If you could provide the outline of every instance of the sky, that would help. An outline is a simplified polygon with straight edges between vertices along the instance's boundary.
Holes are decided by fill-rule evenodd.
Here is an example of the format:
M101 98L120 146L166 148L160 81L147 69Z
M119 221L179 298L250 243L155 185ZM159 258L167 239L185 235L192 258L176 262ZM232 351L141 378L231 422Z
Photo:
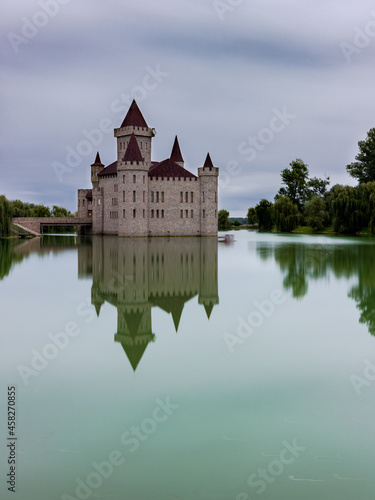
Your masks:
M103 164L108 165L116 159L116 145L112 130L120 126L132 99L136 100L149 126L158 132L152 143L152 159L157 162L169 157L177 133L186 168L195 174L209 151L215 166L219 167L219 209L229 210L232 217L246 216L248 208L265 198L272 200L281 185L280 172L296 159L301 158L308 166L311 177L330 176L331 184L357 184L346 172L346 165L355 160L359 143L375 125L374 98L375 64L375 5L369 0L138 0L36 0L2 0L0 20L0 107L0 195L29 202L63 206L72 211L77 209L77 188L90 188L90 166L99 150Z

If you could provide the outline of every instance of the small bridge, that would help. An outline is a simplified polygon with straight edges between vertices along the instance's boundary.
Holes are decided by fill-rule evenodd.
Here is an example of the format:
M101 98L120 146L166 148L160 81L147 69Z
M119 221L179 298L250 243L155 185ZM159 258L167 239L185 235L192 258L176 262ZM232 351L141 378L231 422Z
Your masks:
M83 218L69 217L65 218L47 217L16 217L11 221L14 225L24 230L33 235L38 236L43 235L43 227L60 226L76 226L78 234L91 234L92 222L92 218Z

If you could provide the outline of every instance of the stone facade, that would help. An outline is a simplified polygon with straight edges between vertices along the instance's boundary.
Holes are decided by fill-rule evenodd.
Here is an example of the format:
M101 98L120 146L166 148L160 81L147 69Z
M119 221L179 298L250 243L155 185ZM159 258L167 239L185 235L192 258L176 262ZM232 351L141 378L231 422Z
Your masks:
M101 163L99 152L91 168L92 189L78 189L78 217L92 218L92 234L108 234L129 237L168 236L216 236L218 227L217 214L218 179L219 169L213 166L209 154L203 166L199 168L197 176L186 170L176 137L170 158L160 162L151 161L152 140L156 131L148 126L134 100L120 128L114 130L114 135L117 140L117 160L106 167Z

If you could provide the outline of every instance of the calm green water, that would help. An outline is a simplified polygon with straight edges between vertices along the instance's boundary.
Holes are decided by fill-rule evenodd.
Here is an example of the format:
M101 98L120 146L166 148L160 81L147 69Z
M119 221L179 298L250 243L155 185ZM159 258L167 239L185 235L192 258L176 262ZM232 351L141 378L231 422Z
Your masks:
M373 500L375 493L374 467L375 353L375 239L359 238L260 234L242 231L235 233L236 242L227 246L212 239L141 239L50 237L12 244L0 242L1 399L1 497L19 500L92 499L158 500L341 499ZM16 493L7 492L8 455L7 386L16 386Z

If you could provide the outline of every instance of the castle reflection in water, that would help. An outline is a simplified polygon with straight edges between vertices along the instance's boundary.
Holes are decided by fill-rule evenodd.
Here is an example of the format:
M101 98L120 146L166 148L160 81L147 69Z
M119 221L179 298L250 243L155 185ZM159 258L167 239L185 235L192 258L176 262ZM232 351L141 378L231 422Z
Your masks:
M209 319L214 306L219 303L218 290L218 243L216 238L183 238L123 239L109 236L103 237L92 237L92 244L78 245L78 267L79 278L92 277L91 300L99 317L102 305L106 302L116 307L118 315L117 332L114 340L121 344L132 367L135 371L149 343L156 338L152 330L151 309L157 307L170 314L177 332L185 304L194 297L198 295L198 303L204 307Z

